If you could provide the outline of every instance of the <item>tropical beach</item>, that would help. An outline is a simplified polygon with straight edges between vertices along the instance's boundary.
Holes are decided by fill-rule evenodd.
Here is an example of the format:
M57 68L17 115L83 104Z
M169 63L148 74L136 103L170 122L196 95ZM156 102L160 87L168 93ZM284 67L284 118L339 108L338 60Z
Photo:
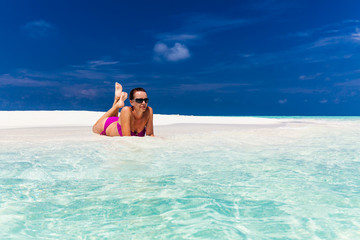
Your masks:
M102 112L70 111L1 112L0 143L1 206L0 238L131 238L152 239L160 237L168 239L183 238L231 239L266 238L291 238L354 239L358 237L360 207L359 148L360 118L323 118L204 117L173 115L156 115L154 122L156 138L108 137L91 133L92 124ZM79 123L79 118L90 120Z
M359 63L360 34L359 1L262 0L242 1L159 1L39 0L35 1L13 0L0 3L0 239L264 239L360 239L360 76Z

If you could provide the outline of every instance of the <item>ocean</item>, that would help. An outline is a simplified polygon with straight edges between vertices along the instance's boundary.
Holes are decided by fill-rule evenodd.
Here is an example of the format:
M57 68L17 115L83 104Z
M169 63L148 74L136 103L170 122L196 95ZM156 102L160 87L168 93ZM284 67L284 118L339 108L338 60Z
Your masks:
M284 122L275 126L265 125L260 126L180 124L155 128L156 138L106 137L92 134L89 127L40 128L0 130L0 239L210 239L360 239L360 118L291 118L277 117Z

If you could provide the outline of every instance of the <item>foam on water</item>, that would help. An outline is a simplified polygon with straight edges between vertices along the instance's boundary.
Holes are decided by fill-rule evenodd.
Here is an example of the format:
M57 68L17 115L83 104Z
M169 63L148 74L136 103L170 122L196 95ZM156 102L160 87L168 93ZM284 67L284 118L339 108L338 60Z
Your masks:
M321 119L311 120L297 119L274 127L208 126L187 125L189 130L179 130L182 126L164 126L156 129L161 138L110 138L91 134L88 128L1 130L0 153L0 239L54 238L69 239L76 238L177 239L360 239L360 119Z

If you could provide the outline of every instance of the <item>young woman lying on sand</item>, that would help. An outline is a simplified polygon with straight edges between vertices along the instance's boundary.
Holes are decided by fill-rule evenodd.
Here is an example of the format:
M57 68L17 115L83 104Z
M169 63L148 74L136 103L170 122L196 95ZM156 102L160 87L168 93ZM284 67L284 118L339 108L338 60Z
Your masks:
M115 83L115 97L113 105L93 126L93 132L101 135L114 136L137 136L142 137L146 135L149 136L154 136L153 129L153 112L152 108L148 106L148 100L146 91L142 88L136 88L130 91L130 103L133 107L124 107L124 102L127 98L127 93L122 91L122 87L119 83ZM122 108L119 118L119 109Z

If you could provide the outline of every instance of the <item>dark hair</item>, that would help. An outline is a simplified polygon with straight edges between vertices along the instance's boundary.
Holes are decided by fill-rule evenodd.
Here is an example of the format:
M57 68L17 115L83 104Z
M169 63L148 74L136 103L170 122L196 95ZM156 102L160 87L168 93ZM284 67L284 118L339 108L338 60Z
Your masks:
M138 87L140 88L135 88L130 91L130 100L133 100L134 98L134 93L138 91L142 91L146 93L146 91L142 88Z

